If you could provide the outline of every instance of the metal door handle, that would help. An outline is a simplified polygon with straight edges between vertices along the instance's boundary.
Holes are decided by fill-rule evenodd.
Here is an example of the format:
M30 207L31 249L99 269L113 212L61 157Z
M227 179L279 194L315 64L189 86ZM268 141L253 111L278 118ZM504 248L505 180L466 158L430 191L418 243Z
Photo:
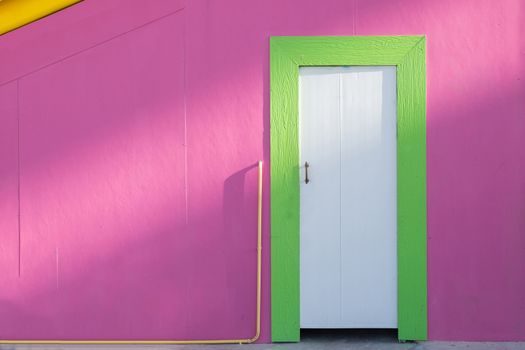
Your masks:
M305 183L308 184L310 182L308 174L309 164L308 162L305 162Z

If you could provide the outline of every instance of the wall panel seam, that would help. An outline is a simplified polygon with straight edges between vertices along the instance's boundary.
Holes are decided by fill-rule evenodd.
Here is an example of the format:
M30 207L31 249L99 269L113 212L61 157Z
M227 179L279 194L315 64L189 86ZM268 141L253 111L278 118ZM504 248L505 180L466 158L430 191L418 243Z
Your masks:
M40 71L56 64L67 60L78 55L97 47L112 41L113 40L140 29L171 16L180 12L186 8L182 7L178 9L162 16L156 18L140 25L110 37L90 46L67 55L61 58L55 60L40 67L9 80L4 82L0 82L0 87L9 83L22 79Z
M20 80L16 80L16 104L17 126L17 201L18 206L17 211L18 239L18 276L21 277L21 171L20 148L20 138L21 134L20 129L20 90L19 86L20 84Z

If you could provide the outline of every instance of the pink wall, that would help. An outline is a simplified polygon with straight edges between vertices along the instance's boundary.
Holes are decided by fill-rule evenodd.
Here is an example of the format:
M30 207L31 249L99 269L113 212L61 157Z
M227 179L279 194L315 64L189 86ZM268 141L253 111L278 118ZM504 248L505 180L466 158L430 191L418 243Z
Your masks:
M521 0L457 0L251 1L89 0L0 38L0 277L0 338L51 339L170 339L251 337L254 326L256 211L256 160L269 161L268 37L272 35L370 35L427 34L428 116L429 337L435 340L525 340L525 137L525 66L523 28L525 6ZM269 196L264 199L263 341L269 341Z

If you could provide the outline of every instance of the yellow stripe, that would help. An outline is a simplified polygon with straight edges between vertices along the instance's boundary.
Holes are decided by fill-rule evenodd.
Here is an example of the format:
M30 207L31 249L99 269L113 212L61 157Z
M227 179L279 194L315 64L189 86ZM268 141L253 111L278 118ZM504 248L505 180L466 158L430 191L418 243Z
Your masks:
M0 0L0 35L1 35L56 12L83 0Z

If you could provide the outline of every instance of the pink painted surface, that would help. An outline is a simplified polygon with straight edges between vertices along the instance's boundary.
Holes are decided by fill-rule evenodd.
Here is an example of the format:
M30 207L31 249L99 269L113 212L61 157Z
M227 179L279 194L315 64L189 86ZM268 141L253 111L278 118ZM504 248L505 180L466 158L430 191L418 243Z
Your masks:
M253 336L255 310L256 160L269 161L268 37L272 35L366 35L427 34L428 47L428 143L429 335L431 339L480 340L525 340L525 219L525 108L524 5L522 0L476 0L414 1L402 0L256 1L159 1L90 0L0 37L0 252L0 339L173 339L240 338ZM264 196L262 341L269 341L269 196ZM20 120L20 136L18 140L17 116ZM265 188L270 183L265 171Z
M17 112L18 108L17 89L17 82L14 82L0 86L0 115L1 119L0 134L0 261L2 286L10 285L16 282L19 276L19 245L18 222L18 129ZM0 288L0 318L4 310L10 312L9 306L3 298L4 288Z

